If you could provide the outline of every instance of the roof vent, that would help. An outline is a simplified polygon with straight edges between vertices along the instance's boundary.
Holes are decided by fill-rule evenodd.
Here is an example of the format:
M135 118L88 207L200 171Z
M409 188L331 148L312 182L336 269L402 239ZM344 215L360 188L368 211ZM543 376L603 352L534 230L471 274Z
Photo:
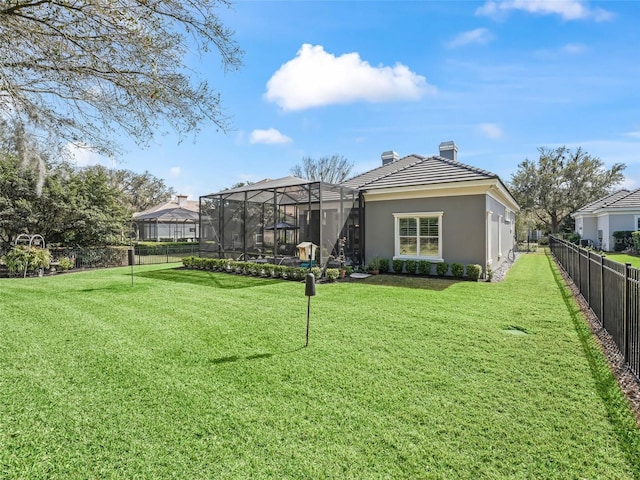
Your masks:
M382 153L381 157L382 161L382 166L387 165L396 161L399 159L399 155L394 151L386 151Z
M454 141L448 141L440 143L439 148L439 156L443 157L453 161L457 161L457 154L458 148Z

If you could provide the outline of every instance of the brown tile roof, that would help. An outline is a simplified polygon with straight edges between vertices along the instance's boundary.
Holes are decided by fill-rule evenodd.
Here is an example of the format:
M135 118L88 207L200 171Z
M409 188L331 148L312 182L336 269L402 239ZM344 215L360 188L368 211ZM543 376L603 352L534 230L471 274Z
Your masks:
M379 167L347 180L341 185L368 190L372 189L402 187L490 179L498 179L496 174L455 161L438 156L425 157L420 155L412 154L396 161Z

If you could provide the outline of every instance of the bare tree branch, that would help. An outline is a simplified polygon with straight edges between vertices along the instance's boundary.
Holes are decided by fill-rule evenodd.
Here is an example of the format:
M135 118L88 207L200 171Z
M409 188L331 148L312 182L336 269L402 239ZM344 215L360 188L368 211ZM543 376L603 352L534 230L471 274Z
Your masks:
M193 50L203 55L213 48L225 70L240 68L242 53L233 38L233 32L224 26L217 15L218 8L231 6L227 0L36 0L32 1L0 0L0 107L6 115L12 115L64 141L85 144L104 154L117 153L118 143L114 132L123 131L141 145L146 145L155 133L171 128L181 136L194 133L206 122L211 122L224 132L230 127L222 108L220 97L185 64L185 53Z

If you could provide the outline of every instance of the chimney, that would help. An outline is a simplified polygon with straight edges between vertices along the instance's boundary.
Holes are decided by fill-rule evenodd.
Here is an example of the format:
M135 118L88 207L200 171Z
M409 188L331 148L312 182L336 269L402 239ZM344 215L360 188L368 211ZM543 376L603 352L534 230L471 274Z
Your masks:
M454 141L448 141L440 143L439 148L439 156L443 157L453 161L457 161L457 154L458 148Z
M182 207L187 205L187 201L188 195L177 195L177 202L179 207Z
M382 153L381 157L383 166L394 162L398 160L399 158L398 154L394 151L386 151Z

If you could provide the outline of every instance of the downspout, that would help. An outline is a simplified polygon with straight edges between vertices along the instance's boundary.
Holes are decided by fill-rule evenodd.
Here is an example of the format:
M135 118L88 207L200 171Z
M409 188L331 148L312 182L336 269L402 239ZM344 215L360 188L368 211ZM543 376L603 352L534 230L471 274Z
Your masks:
M364 210L365 206L363 191L359 191L358 197L359 219L359 232L360 254L360 265L364 265L365 263L365 214Z

